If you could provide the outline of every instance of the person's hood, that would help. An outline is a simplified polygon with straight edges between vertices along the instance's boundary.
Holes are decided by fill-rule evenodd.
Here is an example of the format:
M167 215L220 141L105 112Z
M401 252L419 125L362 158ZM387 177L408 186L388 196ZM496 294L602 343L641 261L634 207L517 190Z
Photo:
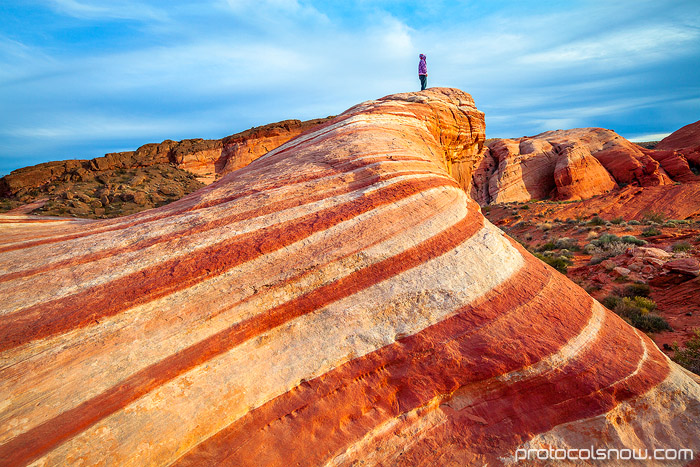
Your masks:
M421 60L425 60L426 58L427 57L423 54L420 54L419 57Z

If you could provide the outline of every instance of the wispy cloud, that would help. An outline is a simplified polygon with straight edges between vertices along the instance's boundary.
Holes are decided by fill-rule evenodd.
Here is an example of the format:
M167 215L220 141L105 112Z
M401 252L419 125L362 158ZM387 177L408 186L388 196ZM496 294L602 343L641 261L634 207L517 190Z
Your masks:
M92 0L88 2L76 0L48 0L48 5L59 13L87 20L104 19L122 19L143 21L158 20L162 19L166 17L165 10L136 1Z
M531 0L515 3L420 1L222 0L156 2L129 0L8 0L0 29L0 127L5 143L0 150L0 165L14 168L8 161L89 156L167 138L220 137L256 125L287 118L310 118L337 113L363 100L417 89L417 53L428 54L429 85L459 87L473 94L479 107L487 113L488 136L520 136L565 126L607 126L627 135L662 133L700 118L692 100L700 98L700 2L680 0L673 2L591 0L577 5L547 5Z

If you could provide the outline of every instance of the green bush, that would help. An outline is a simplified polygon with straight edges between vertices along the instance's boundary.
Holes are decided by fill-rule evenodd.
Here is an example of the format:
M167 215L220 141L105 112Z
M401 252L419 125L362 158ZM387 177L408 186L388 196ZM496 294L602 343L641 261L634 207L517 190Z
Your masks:
M623 218L622 217L618 217L611 220L609 221L613 224L618 225L622 223L623 222Z
M599 226L603 225L607 222L605 220L596 215L589 221L589 224Z
M686 343L684 348L680 348L677 343L674 343L672 347L674 351L673 361L674 361L688 370L700 375L700 329L694 329L694 336Z
M639 246L645 245L649 242L644 241L646 240L638 239L637 237L629 235L622 236L620 240L624 243L629 244L633 244Z
M621 241L620 238L613 234L606 233L600 236L596 239L591 241L595 245L601 247L609 245L613 243L618 243Z
M636 283L626 286L620 295L624 297L648 297L650 293L650 288L647 284Z
M542 252L553 250L555 250L557 248L556 244L552 241L550 241L542 245L537 249Z
M660 224L664 222L665 216L663 213L656 212L652 211L648 211L643 214L643 220L649 222L654 222Z
M574 263L564 256L557 256L559 257L551 256L546 256L538 253L534 253L534 256L551 266L563 274L566 274L568 270L568 266L572 265Z
M555 241L556 248L561 249L565 249L575 251L579 251L581 248L578 243L576 239L571 238L567 237L562 237Z
M529 210L530 208L530 206L526 204L522 206L519 208L522 210Z
M672 244L672 250L675 252L684 252L689 251L692 247L692 245L686 241L680 241Z
M635 327L645 332L656 332L666 330L671 330L671 328L664 318L656 314L650 313L656 308L656 304L653 300L643 297L623 297L615 306L613 311Z
M616 295L609 295L603 299L601 303L607 308L611 310L614 310L617 305L622 299L622 298Z
M661 234L661 231L653 227L650 227L646 229L641 233L642 236L649 237L659 235Z
M641 222L636 220L632 220L627 223L630 225L640 225L641 223Z

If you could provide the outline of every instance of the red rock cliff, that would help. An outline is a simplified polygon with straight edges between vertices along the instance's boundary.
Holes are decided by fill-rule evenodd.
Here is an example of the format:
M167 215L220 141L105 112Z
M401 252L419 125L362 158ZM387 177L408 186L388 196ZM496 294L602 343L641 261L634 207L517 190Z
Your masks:
M118 169L126 169L148 167L158 164L170 164L196 174L199 180L208 184L223 175L244 166L274 148L312 128L327 121L329 118L304 121L296 120L287 120L254 128L217 140L191 139L179 141L166 140L161 143L151 143L141 146L137 150L117 153L111 153L89 160L72 160L48 162L16 170L0 179L0 196L16 196L54 181L81 181L92 178L101 173Z
M584 199L607 192L621 185L634 184L642 186L652 186L670 184L672 180L656 160L646 151L610 130L599 128L578 128L580 129L550 131L535 136L516 139L499 139L491 141L475 173L471 190L472 196L481 204L497 203L549 198L564 200Z
M365 102L209 186L170 205L116 220L28 223L5 217L0 238L0 464L227 465L492 465L512 462L518 449L532 447L700 448L700 386L694 378L669 361L646 336L603 308L575 284L537 260L483 218L478 207L447 172L456 170L468 179L483 140L483 117L467 93L439 88Z

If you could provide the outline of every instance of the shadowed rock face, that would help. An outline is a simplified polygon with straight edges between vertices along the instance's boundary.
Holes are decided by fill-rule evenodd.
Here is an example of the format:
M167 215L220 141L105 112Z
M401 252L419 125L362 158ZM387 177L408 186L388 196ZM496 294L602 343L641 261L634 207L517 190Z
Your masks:
M496 139L490 143L476 172L471 191L472 197L481 204L498 203L548 198L564 200L584 199L610 191L620 184L626 185L632 183L642 186L653 186L673 183L668 175L654 158L646 151L610 130L599 128L578 128L580 129L549 131L536 136L517 139Z
M535 259L488 222L452 176L469 181L483 142L483 118L470 96L458 90L438 88L366 102L176 203L131 216L107 221L34 221L1 216L0 257L0 465L21 465L36 461L50 465L84 464L269 465L440 465L509 462L520 447L700 448L700 385L661 353L648 338L608 312L573 283Z

